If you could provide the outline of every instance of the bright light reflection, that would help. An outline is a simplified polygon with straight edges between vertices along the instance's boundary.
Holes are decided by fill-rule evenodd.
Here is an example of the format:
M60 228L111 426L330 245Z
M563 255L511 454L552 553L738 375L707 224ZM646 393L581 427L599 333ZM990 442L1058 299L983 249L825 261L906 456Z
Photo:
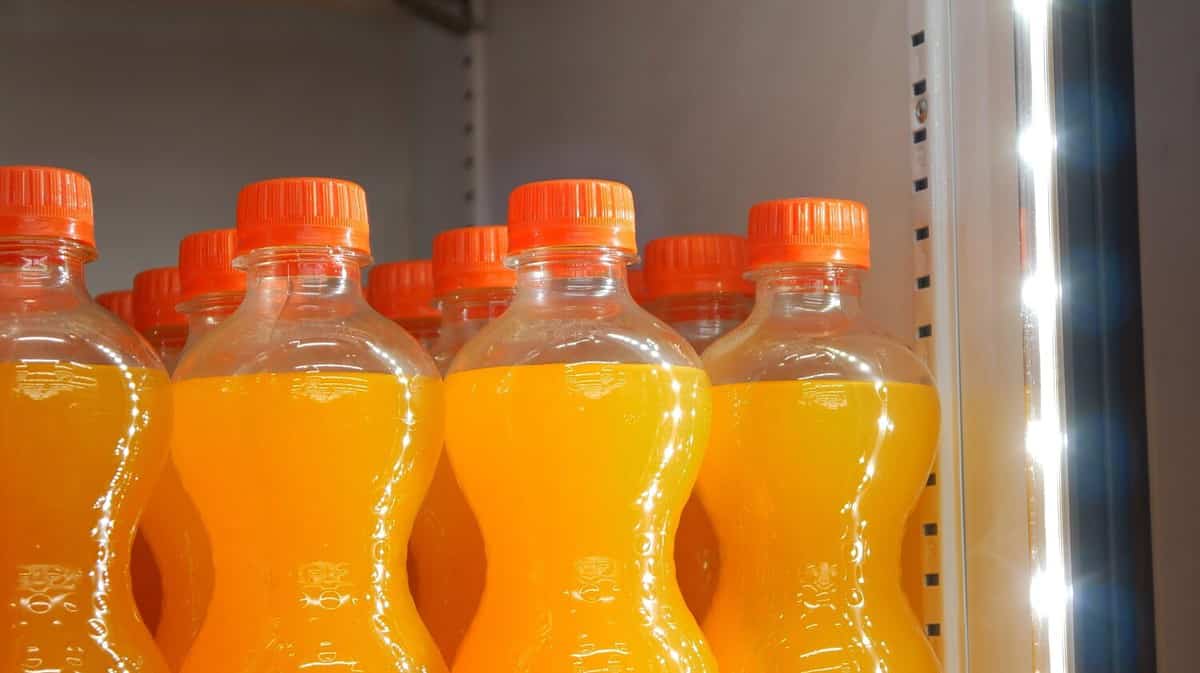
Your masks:
M1029 75L1022 102L1028 105L1028 116L1017 143L1027 190L1023 195L1033 260L1024 259L1026 275L1020 293L1027 317L1027 384L1030 395L1030 409L1025 441L1028 460L1035 477L1031 483L1031 535L1034 570L1030 584L1030 598L1040 656L1034 667L1049 673L1067 673L1070 669L1068 657L1068 608L1071 595L1066 549L1063 464L1067 441L1062 419L1059 341L1059 289L1053 195L1056 146L1050 60L1050 0L1015 0L1014 9L1023 22L1019 26L1028 52L1018 57L1028 59L1020 69Z

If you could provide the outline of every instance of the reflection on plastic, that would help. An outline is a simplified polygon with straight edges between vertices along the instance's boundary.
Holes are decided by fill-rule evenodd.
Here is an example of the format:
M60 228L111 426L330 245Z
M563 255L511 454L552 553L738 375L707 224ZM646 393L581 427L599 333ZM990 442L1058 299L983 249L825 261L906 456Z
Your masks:
M127 570L137 512L150 497L149 486L165 460L169 405L168 382L163 372L127 366L115 351L96 345L114 364L91 365L49 360L29 360L0 364L0 469L4 482L0 497L0 601L6 616L0 627L0 671L80 671L90 673L117 671L165 671L166 667L135 612Z
M707 376L697 368L664 365L579 363L492 367L451 374L447 380L447 446L451 462L484 533L488 562L486 587L480 609L460 649L455 669L459 673L583 671L715 671L715 665L696 625L684 605L673 578L673 529L698 469L708 437L710 406Z

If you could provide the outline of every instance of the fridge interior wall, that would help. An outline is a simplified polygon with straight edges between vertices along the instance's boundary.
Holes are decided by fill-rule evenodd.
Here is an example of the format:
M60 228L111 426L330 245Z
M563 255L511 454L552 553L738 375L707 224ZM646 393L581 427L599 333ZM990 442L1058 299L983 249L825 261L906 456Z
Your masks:
M86 172L95 183L100 260L87 267L92 292L129 287L133 274L145 268L174 264L179 237L194 230L233 226L236 191L249 181L284 175L333 175L357 180L370 192L373 242L378 259L400 258L410 254L409 222L428 220L461 197L458 142L459 50L455 40L408 16L388 0L325 2L321 0L181 2L133 1L15 0L0 2L0 63L4 64L5 97L0 114L0 162L61 165ZM433 128L447 122L440 161L426 159L428 134L412 130ZM431 119L438 112L425 103L438 100L439 66L453 120ZM445 185L446 194L433 193L431 185Z
M376 260L428 255L431 236L447 227L503 221L508 189L527 180L566 176L607 177L629 182L636 194L641 242L674 232L744 232L748 207L757 200L798 195L840 196L865 201L871 210L873 266L863 301L881 328L916 346L918 324L933 327L923 350L943 354L944 456L962 450L962 510L971 525L925 518L956 543L925 543L930 573L955 556L971 573L926 589L925 615L948 608L941 638L963 636L948 672L960 669L969 642L974 673L1011 672L1014 653L1029 652L1028 554L1023 472L1016 210L1011 25L1007 3L961 3L950 27L947 16L925 17L919 0L766 1L751 11L741 3L622 0L496 0L490 3L482 49L466 60L469 42L399 13L390 0L335 2L99 3L41 0L6 5L0 27L0 60L13 64L11 90L38 93L8 100L0 118L22 132L0 134L0 154L6 162L52 163L78 168L95 179L102 259L89 269L93 292L128 286L136 270L173 263L178 239L196 229L232 226L235 191L247 181L284 174L336 175L362 182L370 195ZM929 170L935 209L914 207L914 152L913 33L932 22L919 58L945 68L924 95L933 101L928 140L941 160ZM936 266L931 288L918 291L914 278ZM932 225L932 238L917 245L914 229ZM956 499L958 478L938 481Z

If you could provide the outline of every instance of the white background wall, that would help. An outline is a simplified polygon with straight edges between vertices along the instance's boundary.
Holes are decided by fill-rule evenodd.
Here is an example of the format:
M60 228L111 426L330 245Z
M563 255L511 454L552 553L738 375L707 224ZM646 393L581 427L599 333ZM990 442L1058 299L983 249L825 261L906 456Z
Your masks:
M1193 0L1133 0L1139 201L1148 429L1149 434L1159 667L1160 673L1190 673L1196 670L1197 617L1200 613L1200 488L1196 488L1200 465L1200 435L1197 431L1197 404L1200 399L1200 288L1196 271L1200 245L1200 41L1200 3Z
M410 223L430 219L437 181L412 179L415 166L426 175L457 168L460 156L442 157L424 136L407 132L435 121L446 67L454 69L459 48L453 39L410 19L390 2L240 2L0 0L0 162L62 165L84 171L94 182L101 260L88 268L93 291L128 287L133 273L146 267L174 264L179 237L192 230L233 226L237 189L247 181L283 175L329 175L354 179L367 187L377 259L402 257L423 244Z

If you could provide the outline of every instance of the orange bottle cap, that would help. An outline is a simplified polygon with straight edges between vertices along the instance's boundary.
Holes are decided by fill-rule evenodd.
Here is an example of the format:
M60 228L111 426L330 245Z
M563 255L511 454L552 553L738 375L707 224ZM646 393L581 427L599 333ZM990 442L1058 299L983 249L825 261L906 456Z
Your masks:
M249 184L239 194L237 211L238 253L242 254L254 249L281 246L329 246L347 248L366 254L370 253L368 217L365 192L361 186L349 181L330 178L280 178Z
M169 326L183 326L187 324L186 316L176 310L176 306L180 303L180 277L178 267L163 267L143 271L135 275L133 283L132 298L135 328L143 333L155 328Z
M453 229L441 232L433 239L433 255L432 260L434 295L441 297L457 290L477 288L510 288L516 284L516 273L504 266L504 259L508 253L508 234L506 226L476 226Z
M374 265L369 272L367 297L370 304L376 311L393 320L440 317L440 313L433 305L434 288L432 262L428 260L411 260Z
M591 179L564 179L524 184L516 188L509 197L508 220L509 249L511 254L546 246L604 246L622 249L632 254L636 253L633 194L629 187L619 182Z
M631 294L634 300L639 304L643 304L649 301L649 297L645 273L644 269L635 269L631 268L627 270L627 283Z
M92 190L90 183L82 174L66 169L36 166L0 166L0 236L66 239L95 248Z
M133 294L131 290L118 290L99 294L95 298L96 302L114 314L123 321L132 326L134 322L133 313Z
M868 210L864 204L848 200L821 198L795 198L762 202L754 205L750 210L748 235L750 267L755 269L773 264L792 263L842 264L866 269L870 267Z
M237 253L237 230L230 228L191 233L182 239L179 248L179 271L181 294L180 301L187 301L201 295L221 293L244 293L246 286L245 273L233 267L232 262Z
M741 236L722 234L695 234L669 237L653 240L646 245L644 265L647 287L651 299L675 295L730 293L750 295L754 293L753 284L744 278L748 265L747 240Z

